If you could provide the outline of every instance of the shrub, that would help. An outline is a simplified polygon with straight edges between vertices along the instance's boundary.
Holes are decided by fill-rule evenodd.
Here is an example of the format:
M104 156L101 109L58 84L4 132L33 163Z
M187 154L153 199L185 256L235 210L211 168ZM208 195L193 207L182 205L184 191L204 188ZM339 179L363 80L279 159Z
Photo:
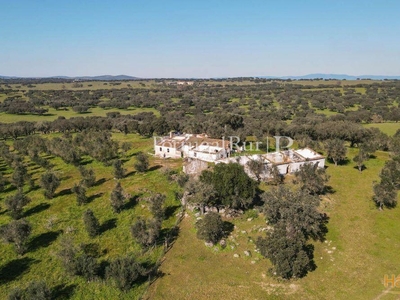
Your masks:
M98 219L95 217L93 212L89 209L84 212L83 217L85 228L89 235L92 238L96 236L100 233L100 225Z
M197 237L208 242L215 244L223 237L224 233L224 224L219 214L214 212L210 212L205 214L203 219L199 220L196 224L197 230Z

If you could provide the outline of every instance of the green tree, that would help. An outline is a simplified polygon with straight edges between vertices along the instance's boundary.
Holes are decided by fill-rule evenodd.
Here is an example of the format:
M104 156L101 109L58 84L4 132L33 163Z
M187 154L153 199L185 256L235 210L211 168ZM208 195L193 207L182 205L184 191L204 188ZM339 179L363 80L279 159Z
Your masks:
M224 224L219 214L214 212L210 212L205 214L203 218L196 222L197 236L198 238L214 244L218 243L224 235Z
M114 176L116 179L120 179L124 178L126 170L126 169L123 168L123 164L121 160L117 159L118 160L115 160L113 164L114 172Z
M91 281L95 279L98 275L100 270L100 266L97 262L96 258L84 253L84 254L80 255L76 257L77 272L76 276L77 275L84 277L86 280Z
M188 203L192 204L197 206L202 214L204 214L205 206L212 206L216 204L217 198L217 194L212 184L203 182L202 181L191 179L193 180L188 181L186 185L185 190L188 195L187 199Z
M269 183L273 185L278 185L282 184L284 180L284 176L280 173L278 168L277 165L273 164L269 174L270 174L271 178L270 177Z
M6 182L2 172L0 170L0 192L4 191L5 185L6 187Z
M261 197L264 203L263 210L267 220L272 226L281 222L285 223L288 233L302 234L306 239L311 238L315 240L322 240L327 232L326 225L327 220L326 215L318 211L320 201L319 197L315 195L310 195L306 190L293 191L283 186L278 187L269 192L264 193Z
M8 300L48 300L52 299L52 294L46 283L42 281L34 281L30 282L26 289L22 289L19 287L15 288L10 292L8 296Z
M365 148L361 146L359 149L358 153L353 159L354 162L356 162L357 166L358 169L360 173L361 173L364 167L364 163L369 159L370 155Z
M155 219L151 220L144 220L143 218L139 217L135 223L131 227L131 233L133 237L142 247L147 248L156 243L158 236L159 238L161 228L161 224L160 220Z
M287 279L295 277L302 277L315 268L314 266L312 250L312 246L306 245L306 241L302 235L287 235L284 224L277 225L272 232L268 232L266 238L259 237L256 244L261 254L270 260L273 265L272 272L275 275Z
M30 282L26 290L25 291L25 299L46 300L51 300L52 298L52 294L50 289L45 282L41 281L34 281Z
M32 229L31 225L24 219L15 220L8 224L0 226L0 235L6 243L10 243L14 245L15 252L20 255L24 254L27 249L26 243L31 233Z
M335 165L336 167L338 163L338 162L343 161L346 157L347 149L346 149L344 141L339 139L332 139L330 140L326 140L325 143L325 149L327 152L327 157L333 161Z
M11 196L8 196L5 200L5 204L7 209L10 213L11 217L14 219L18 219L22 216L23 208L32 200L21 192L19 190L15 195Z
M374 194L373 199L376 205L382 210L384 206L388 208L394 208L397 204L397 191L400 186L400 156L394 156L391 160L387 161L380 174L380 182L373 186Z
M219 201L224 205L231 208L246 208L252 204L256 195L258 184L247 175L241 165L234 163L228 164L219 164L215 165L213 171L206 170L201 173L200 180L203 182L213 185L218 197Z
M325 185L329 180L329 176L326 172L324 168L319 168L317 164L309 163L305 163L307 164L303 164L295 174L296 181L300 183L301 189L306 191L311 194L316 195L322 194L325 190Z
M165 211L163 207L164 203L165 203L166 197L165 195L158 193L154 193L156 194L152 194L148 199L148 201L150 205L150 210L155 218L158 220L162 221L165 215Z
M143 172L147 171L147 170L149 166L149 160L148 156L144 153L143 152L139 152L136 156L136 161L134 164L135 169L139 172Z
M100 234L100 225L98 220L95 216L92 210L88 209L84 212L83 217L83 219L86 231L88 232L89 236L93 238L94 237Z
M85 249L84 245L81 245L80 249L75 246L71 238L66 237L61 240L59 252L57 254L67 272L71 275L75 275L84 277L88 281L94 280L98 275L100 270L100 267L95 257Z
M266 169L265 166L261 159L250 159L247 163L247 165L249 169L256 178L258 182L260 182L262 173L267 170Z
M110 280L114 282L118 289L126 292L133 287L136 281L143 273L143 267L132 257L124 257L122 258L118 258L110 262L109 266L107 266L106 271L106 276L107 280Z
M313 255L313 247L307 244L308 239L323 240L327 232L326 226L328 219L326 215L318 211L320 201L318 196L311 195L306 190L292 191L285 187L281 187L261 195L264 202L264 213L268 222L273 226L273 230L268 232L266 238L260 237L256 243L262 255L270 259L273 265L273 273L284 278L301 277L305 275L314 268Z
M83 186L84 186L87 188L93 187L96 181L96 177L93 169L88 169L82 166L79 166L79 171L81 175L82 179L81 181Z
M48 171L42 175L41 178L40 183L41 187L45 190L44 194L47 199L52 199L54 196L56 190L59 186L60 184L60 180L53 171Z
M388 208L392 208L396 206L397 204L397 191L394 186L394 185L389 182L382 182L382 181L379 183L374 185L373 188L374 194L373 199L376 204L380 210L382 210L384 206Z
M24 300L24 290L19 287L15 287L9 292L7 300Z
M57 254L57 255L60 259L64 267L68 274L72 275L76 275L78 272L77 268L78 268L76 261L76 257L78 253L78 250L70 237L66 237L64 236L61 240L59 245L60 249Z
M125 200L124 193L123 189L119 181L113 190L110 197L111 205L112 208L115 213L120 213L124 205Z
M121 148L124 153L124 155L127 155L127 152L132 149L132 145L134 145L130 142L123 142L121 146Z
M79 184L74 184L73 188L71 189L76 195L77 204L80 205L82 205L88 203L88 198L86 195L86 189L83 185L81 181Z
M20 190L22 190L26 180L31 181L31 177L28 173L27 168L22 163L18 162L14 165L14 171L12 175L12 181L15 186ZM32 188L33 183L34 182L30 182Z

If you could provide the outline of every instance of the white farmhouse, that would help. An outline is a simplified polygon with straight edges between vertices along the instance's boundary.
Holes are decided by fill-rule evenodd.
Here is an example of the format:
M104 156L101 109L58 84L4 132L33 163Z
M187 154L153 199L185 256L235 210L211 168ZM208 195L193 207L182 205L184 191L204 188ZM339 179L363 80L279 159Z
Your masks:
M216 163L239 163L250 177L255 178L255 176L250 169L249 164L250 161L260 161L263 165L263 169L259 176L263 181L272 177L271 171L275 165L281 175L292 174L298 171L302 165L311 163L316 165L320 168L325 168L325 158L321 155L310 148L306 148L295 150L290 149L282 151L263 154L248 155L244 155L232 157L229 141L217 139L213 139L204 134L175 134L171 133L169 137L155 138L154 143L155 155L162 158L186 158L190 165L184 166L184 171L188 173L193 174L196 170L200 171L207 167L207 162ZM202 162L200 165L195 161Z
M174 135L172 132L169 137L157 138L154 139L154 147L156 156L164 158L190 158L197 159L209 162L214 162L220 159L228 158L230 151L229 141L217 139L213 139L204 134L192 134Z

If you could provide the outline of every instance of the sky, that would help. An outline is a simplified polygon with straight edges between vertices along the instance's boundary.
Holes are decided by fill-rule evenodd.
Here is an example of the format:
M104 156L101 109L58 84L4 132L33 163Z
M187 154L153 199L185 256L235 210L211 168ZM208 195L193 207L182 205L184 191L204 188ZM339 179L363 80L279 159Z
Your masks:
M296 76L314 73L361 75L400 75L400 1L396 0L293 0L279 1L261 0L231 1L221 0L183 1L169 0L98 0L94 1L84 0L0 0L0 75L25 77L118 75L122 74L146 78L194 78L260 76Z

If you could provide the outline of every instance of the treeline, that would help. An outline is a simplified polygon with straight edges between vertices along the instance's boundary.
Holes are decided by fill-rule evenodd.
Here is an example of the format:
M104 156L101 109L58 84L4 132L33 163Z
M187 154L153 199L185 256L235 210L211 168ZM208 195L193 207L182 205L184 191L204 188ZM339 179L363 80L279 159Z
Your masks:
M64 109L71 108L78 112L83 112L92 107L126 109L130 107L157 109L163 116L170 113L200 117L210 113L218 113L222 112L231 114L246 115L253 118L260 114L266 119L281 120L293 120L299 117L316 115L318 110L329 110L352 122L365 122L400 121L400 111L397 104L400 93L400 82L392 81L368 84L359 84L354 87L335 85L308 86L284 81L274 81L261 84L249 84L245 85L227 84L208 85L203 82L190 86L179 86L157 85L150 88L131 88L87 90L29 90L23 94L31 105L32 112L49 107L57 109ZM19 91L2 89L4 93L9 95L6 102L13 99L12 94ZM4 106L3 110L12 113L19 113Z

